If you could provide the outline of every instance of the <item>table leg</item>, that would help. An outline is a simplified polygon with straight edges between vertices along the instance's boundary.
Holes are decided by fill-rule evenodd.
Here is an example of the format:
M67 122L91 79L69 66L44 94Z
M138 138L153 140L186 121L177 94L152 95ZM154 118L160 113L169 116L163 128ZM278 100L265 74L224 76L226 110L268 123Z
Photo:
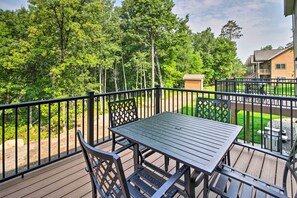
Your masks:
M185 174L185 187L188 194L190 198L194 198L195 196L195 189L194 182L192 182L191 178L190 167Z
M208 186L209 178L207 174L204 174L203 178L204 176L204 187L203 194L203 198L207 198L208 196Z
M139 145L138 144L134 144L133 148L134 152L134 171L136 171L139 163Z

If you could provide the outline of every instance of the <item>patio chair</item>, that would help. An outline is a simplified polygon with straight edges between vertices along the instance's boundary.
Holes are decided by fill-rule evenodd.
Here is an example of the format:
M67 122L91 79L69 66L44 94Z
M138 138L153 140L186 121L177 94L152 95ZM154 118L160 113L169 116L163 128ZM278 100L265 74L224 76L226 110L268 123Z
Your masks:
M201 118L203 118L221 122L230 123L230 100L218 99L203 98L197 97L196 102L195 116ZM230 158L229 151L226 157L227 157L227 162L230 166Z
M292 174L293 178L297 183L297 137L288 158L268 151L257 148L239 143L235 143L240 145L272 156L278 158L278 160L286 160L286 165L284 169L283 176L283 183L282 187L266 182L258 178L249 175L227 165L222 164L214 174L210 182L209 189L214 192L223 197L251 197L255 195L258 197L267 197L268 194L270 198L271 197L288 197L287 192L287 178L289 170ZM297 193L296 191L293 197L297 198Z
M203 98L197 97L196 102L196 106L195 115L196 117L208 119L223 122L230 123L230 100L217 99Z
M115 197L125 197L123 198L135 197L139 198L146 197L172 197L178 194L188 198L186 191L181 189L174 184L179 180L179 178L185 174L189 174L189 168L185 166L181 167L178 171L167 180L161 176L154 173L148 169L140 165L135 170L130 176L126 178L124 172L120 157L117 154L136 144L129 144L126 146L112 152L103 151L90 146L84 140L80 131L78 131L77 134L87 166L87 170L91 179L92 191L92 197L97 197L97 195L104 198Z
M230 100L217 99L203 98L197 97L196 101L195 116L201 118L228 123L230 123ZM198 186L201 182L203 178L201 172L197 170L194 170L191 176L192 180L195 184L195 186ZM231 162L230 157L230 152L228 151L225 157L224 161L226 161L230 166Z
M138 112L135 100L134 98L128 98L130 99L119 100L111 102L108 103L110 124L112 128L136 121L139 119L138 116ZM122 146L126 146L126 145L130 144L130 141L125 138L120 136L116 136L116 134L112 133L112 151L116 150L115 149L115 145L118 144ZM141 162L143 162L145 158L146 158L153 154L154 152L142 145L139 145L140 154ZM165 171L168 171L169 162L169 158L165 156Z

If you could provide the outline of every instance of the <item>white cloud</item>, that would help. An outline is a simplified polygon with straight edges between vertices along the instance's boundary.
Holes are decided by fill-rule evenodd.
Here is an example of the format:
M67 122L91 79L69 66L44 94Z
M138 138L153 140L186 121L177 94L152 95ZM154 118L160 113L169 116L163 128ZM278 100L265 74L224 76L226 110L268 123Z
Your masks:
M283 1L279 0L198 0L174 0L176 5L173 11L181 17L185 17L186 14L190 14L190 20L188 24L194 32L199 32L204 30L208 27L210 27L217 37L220 33L222 26L226 24L228 20L235 20L239 26L243 27L242 32L244 36L237 41L238 53L239 58L244 62L247 57L255 50L270 44L274 47L285 46L288 42L292 41L292 34L291 30L292 26L290 17L284 17L283 10ZM20 8L22 6L27 6L27 0L0 0L0 9L8 9L12 10ZM117 5L121 4L122 0L116 0Z
M25 0L0 0L0 9L7 10L13 10L20 9L22 7L27 7L28 5L27 1Z
M226 24L228 20L235 20L239 26L243 27L242 32L244 36L237 40L238 56L244 63L245 60L253 51L270 44L275 48L285 45L292 40L291 35L291 22L290 17L285 18L283 12L283 2L278 0L264 0L260 1L256 0L204 0L200 1L194 0L175 0L176 5L173 11L181 17L183 17L187 14L190 14L190 18L189 25L194 32L199 32L206 29L208 27L210 27L217 37L220 33L222 26Z

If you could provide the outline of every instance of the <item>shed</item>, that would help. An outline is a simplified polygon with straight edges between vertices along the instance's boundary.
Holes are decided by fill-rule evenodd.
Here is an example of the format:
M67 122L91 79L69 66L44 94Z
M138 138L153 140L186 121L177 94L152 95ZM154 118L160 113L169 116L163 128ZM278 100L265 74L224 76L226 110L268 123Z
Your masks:
M184 80L184 87L185 89L198 90L203 90L203 83L204 75L198 74L185 74L183 78Z

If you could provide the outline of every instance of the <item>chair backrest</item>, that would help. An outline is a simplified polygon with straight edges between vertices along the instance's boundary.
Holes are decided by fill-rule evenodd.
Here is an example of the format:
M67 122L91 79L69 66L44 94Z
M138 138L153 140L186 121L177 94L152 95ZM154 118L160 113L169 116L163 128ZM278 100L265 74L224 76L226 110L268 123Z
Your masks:
M198 117L213 120L223 122L230 123L230 100L216 99L203 98L197 97L196 101L196 105L195 116Z
M108 103L109 111L109 117L111 125L111 127L115 127L131 122L138 120L137 105L136 107L135 99L133 98L128 98L130 99L121 100L110 102Z
M96 197L98 191L102 197L130 197L130 196L123 170L122 164L119 156L113 153L106 152L92 147L85 142L80 131L76 131L82 150L87 166L88 171L91 179L92 187L93 197Z
M296 183L297 183L297 135L294 142L294 143L292 147L289 155L286 164L283 176L283 187L286 191L287 190L286 187L288 172L290 171ZM295 196L293 197L297 197L297 191L295 188Z

